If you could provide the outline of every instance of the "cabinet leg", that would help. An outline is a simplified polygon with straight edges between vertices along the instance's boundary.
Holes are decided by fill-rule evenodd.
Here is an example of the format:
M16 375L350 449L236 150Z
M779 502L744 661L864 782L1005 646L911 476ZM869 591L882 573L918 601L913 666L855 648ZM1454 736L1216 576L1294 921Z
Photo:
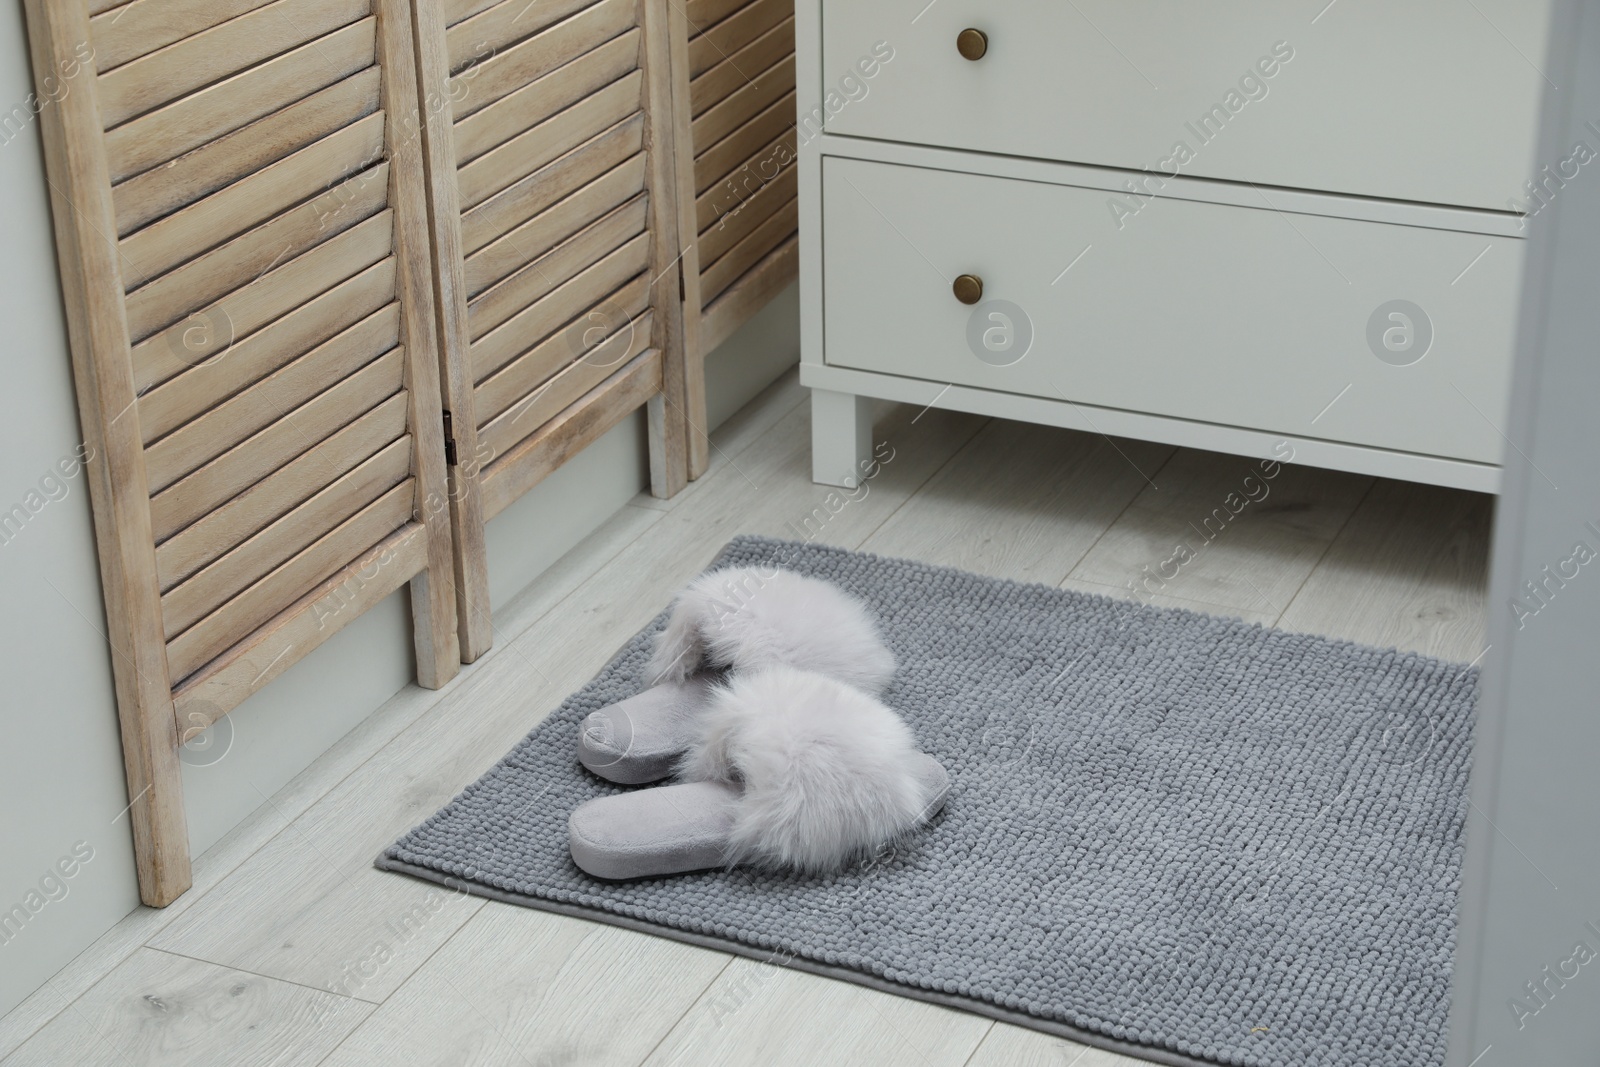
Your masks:
M815 483L854 488L870 462L872 447L871 398L813 388L811 398L813 477Z

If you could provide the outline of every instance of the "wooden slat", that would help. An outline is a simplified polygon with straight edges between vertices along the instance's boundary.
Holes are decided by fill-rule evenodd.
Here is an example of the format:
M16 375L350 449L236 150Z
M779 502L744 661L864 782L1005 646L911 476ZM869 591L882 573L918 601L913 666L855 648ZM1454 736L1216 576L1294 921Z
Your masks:
M522 310L530 306L564 282L576 276L603 256L644 231L647 219L647 197L641 192L625 205L616 208L565 240L552 251L486 291L469 305L469 330L471 338L476 341Z
M175 586L352 469L406 432L406 397L398 393L230 499L220 501L197 520L169 537L157 547L157 566L163 591Z
M791 236L742 275L702 310L700 343L702 355L713 350L730 336L746 321L798 278L799 243L797 234Z
M275 0L269 4L100 75L97 87L102 121L108 130L134 117L370 15L373 0Z
M116 183L173 159L374 64L376 52L376 19L369 17L154 111L105 133L111 180Z
M700 194L694 204L698 232L703 233L722 218L737 210L741 204L760 192L784 173L794 171L797 158L794 148L795 131L791 126L770 143L751 151L743 162L720 181ZM702 254L703 259L713 258Z
M397 393L395 382L401 371L399 352L391 352L279 419L198 470L151 497L152 522L157 537L165 537L185 527L272 472L278 470L339 429Z
M619 345L614 358L594 363L584 360L570 361L543 382L539 388L489 422L480 430L480 442L488 454L497 456L513 450L517 442L533 433L591 389L648 348L652 323L649 312L644 312L635 323L632 332L622 340L628 342L625 349Z
M794 9L792 0L756 0L748 6L711 27L701 27L701 32L692 32L687 45L690 77L696 77L708 70L740 47L793 15Z
M749 0L685 0L683 7L690 33L699 33L705 31L744 6Z
M589 220L601 217L643 191L645 158L642 153L624 162L482 250L468 265L468 287L480 279L479 288L469 294L475 297L573 235Z
M497 386L488 397L482 392L486 380L545 338L565 329L571 321L598 306L627 281L644 271L648 256L647 239L641 235L605 255L591 266L558 286L546 296L512 317L473 343L470 351L475 380L480 383L477 392L479 425L503 408L493 406L493 396L500 395ZM493 410L484 411L487 403ZM517 399L512 395L506 402Z
M638 66L640 31L633 30L607 42L547 75L515 91L454 124L453 137L457 167L465 167L479 157L549 118L561 110L618 80Z
M461 205L466 212L546 165L584 141L606 130L639 109L642 74L636 71L586 97L580 102L487 153L459 170L457 181Z
M794 53L794 21L792 16L767 31L691 82L690 96L693 115L697 116L718 103L752 80L757 73L769 69L781 59Z
M485 518L492 518L662 390L660 352L649 350L573 403L560 414L503 453L483 478L482 495Z
M470 91L454 110L458 119L471 114L557 68L573 57L631 29L635 23L635 10L638 0L601 0L576 14L481 62L474 68Z
M384 211L322 243L298 258L288 260L215 303L202 308L163 333L151 337L134 348L133 355L137 378L163 382L204 362L225 358L234 338L246 337L346 280L386 259L392 251L392 212Z
M378 110L379 71L375 66L352 76L171 161L168 165L150 170L116 186L113 191L117 212L119 236L124 236L143 225L214 192Z
M379 212L387 201L388 163L379 165L370 180L356 186L354 198L344 203L344 210L329 217L317 202L307 202L182 265L129 295L126 302L130 334L137 343L247 284L268 269L289 261ZM141 344L135 347L136 382L141 393L194 364L183 345L177 343L166 350L174 359L141 354L148 351Z
M552 167L560 167L565 160L557 160L552 164L533 173L462 215L461 222L463 251L469 256L532 217L550 203L541 189ZM634 115L590 141L584 148L594 148L594 154L599 155L619 149L624 157L640 150L643 144L643 115ZM570 115L585 105L580 105L562 114Z
M795 94L791 92L770 105L716 144L702 147L694 160L693 183L697 197L703 195L758 152L752 146L773 144L787 132L794 132Z
M397 332L394 309L385 308L223 402L206 409L204 413L146 449L151 488L157 492L229 450L285 413L303 404L394 347ZM404 380L396 375L396 389Z
M151 488L158 491L220 455L373 360L393 345L396 333L395 311L384 309L222 403L208 409L203 414L146 449ZM396 389L404 378L395 374Z
M90 20L97 69L102 73L265 4L269 0L133 0L115 10L98 15Z
M347 201L358 199L363 186L372 181L383 150L384 117L380 112L367 117L119 241L126 284L130 290L304 200L314 197L324 218L330 218L342 212Z
M541 170L540 181L529 188L530 202L522 206L537 212L532 218L502 235L465 259L464 280L468 294L475 295L544 252L562 238L551 235L567 232L574 222L595 217L643 189L643 156L636 148L642 141L642 127L636 125L629 136L604 135Z
M428 563L426 531L421 523L408 523L302 596L282 612L194 674L174 691L176 718L187 726L215 721L275 679L312 650L416 576Z
M167 643L167 656L173 676L181 679L235 644L299 599L305 590L319 584L410 520L414 506L414 485L409 478L370 505Z
M392 259L379 263L236 343L221 358L195 367L145 394L139 401L140 423L148 445L258 380L385 307L394 297L394 264Z
M501 0L503 1L454 25L447 30L446 39L449 68L452 74L473 63L480 62L490 55L503 51L509 46L593 4L595 0L540 0L536 4L525 0ZM580 49L573 48L568 54L576 54Z
M441 20L446 26L453 25L480 12L489 9L504 0L440 0Z
M167 592L162 598L164 629L169 640L309 546L324 533L339 526L407 478L410 473L412 441L409 434L393 442L290 511Z
M712 144L738 129L750 115L756 114L795 89L795 59L791 54L762 73L728 97L693 120L690 127L696 145Z
M599 357L590 359L588 352L579 352L568 332L575 327L588 329L587 312L601 302L583 308L558 330L478 386L474 393L479 420L480 446L486 441L492 455L505 451L508 421L519 427L513 437L533 431L540 422L528 413L532 398L538 397L542 388L566 367L579 361L612 368L621 361L621 349L635 352L649 346L649 334L640 332L646 323L648 278L641 275L603 299L604 305L616 312L624 325L607 336ZM490 426L498 426L494 441L483 436ZM613 315L607 314L607 327Z
M385 259L394 248L392 211L385 210L294 259L281 264L215 305L226 310L241 335L246 335Z
M704 262L714 262L781 209L783 205L797 196L797 167L789 166L773 181L764 186L713 223L700 237L700 248Z
M703 299L709 302L713 300L798 228L798 200L791 200L718 260L703 268L701 275Z

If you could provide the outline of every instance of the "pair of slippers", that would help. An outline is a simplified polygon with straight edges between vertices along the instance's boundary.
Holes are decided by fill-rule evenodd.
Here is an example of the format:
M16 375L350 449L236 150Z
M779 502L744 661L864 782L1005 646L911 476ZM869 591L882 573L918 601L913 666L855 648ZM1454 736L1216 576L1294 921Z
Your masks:
M864 604L829 583L774 568L745 567L705 573L677 596L646 668L650 689L590 714L579 727L578 758L592 773L621 785L643 785L675 776L678 782L589 800L569 818L569 848L577 867L601 879L633 879L743 864L818 874L835 871L924 824L942 808L950 782L939 762L918 750L909 726L878 699L895 671L895 662Z

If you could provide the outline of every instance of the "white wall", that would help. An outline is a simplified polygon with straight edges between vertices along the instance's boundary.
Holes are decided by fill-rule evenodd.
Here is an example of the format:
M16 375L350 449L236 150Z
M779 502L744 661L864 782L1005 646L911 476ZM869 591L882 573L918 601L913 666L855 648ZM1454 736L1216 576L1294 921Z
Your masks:
M0 550L0 670L5 680L0 747L0 911L10 910L80 840L93 849L93 857L69 883L66 897L50 902L12 942L0 946L0 1009L7 1008L137 902L126 818L117 818L126 801L87 492L81 476L66 483ZM50 216L36 123L0 145L0 319L6 331L5 388L0 391L0 512L24 503L57 462L80 444L55 266ZM0 117L22 103L31 89L20 3L0 18Z
M0 735L0 913L21 902L75 846L93 853L72 878L47 883L54 896L0 952L0 1015L6 1012L138 904L112 684L89 507L82 478L41 483L80 443L38 130L36 122L0 146L0 317L6 332L5 387L0 393L0 511L44 502L0 551L0 676L6 681ZM405 684L412 674L409 612L403 590L355 622L229 715L196 745L228 746L226 758L213 763L198 755L183 769L192 847L199 855ZM642 412L614 429L489 524L492 600L501 605L644 487L648 480ZM707 361L713 426L798 359L798 303L793 288L776 300ZM23 102L32 87L20 4L0 19L0 115Z

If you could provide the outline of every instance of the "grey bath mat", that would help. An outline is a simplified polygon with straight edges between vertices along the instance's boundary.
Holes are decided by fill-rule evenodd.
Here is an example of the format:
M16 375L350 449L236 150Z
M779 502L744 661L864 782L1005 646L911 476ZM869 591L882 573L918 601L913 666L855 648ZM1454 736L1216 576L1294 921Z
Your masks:
M566 816L581 801L621 789L591 776L575 760L575 726L590 711L636 692L649 637L665 613L473 786L386 851L378 865L507 900L739 952L1012 1021L1164 1063L1358 1067L1442 1065L1476 672L1456 664L1171 609L1161 609L801 543L742 537L723 550L721 564L773 563L834 581L871 602L902 667L886 697L952 776L951 800L932 827L847 874L820 880L733 870L614 885L593 880L574 867L566 851Z

